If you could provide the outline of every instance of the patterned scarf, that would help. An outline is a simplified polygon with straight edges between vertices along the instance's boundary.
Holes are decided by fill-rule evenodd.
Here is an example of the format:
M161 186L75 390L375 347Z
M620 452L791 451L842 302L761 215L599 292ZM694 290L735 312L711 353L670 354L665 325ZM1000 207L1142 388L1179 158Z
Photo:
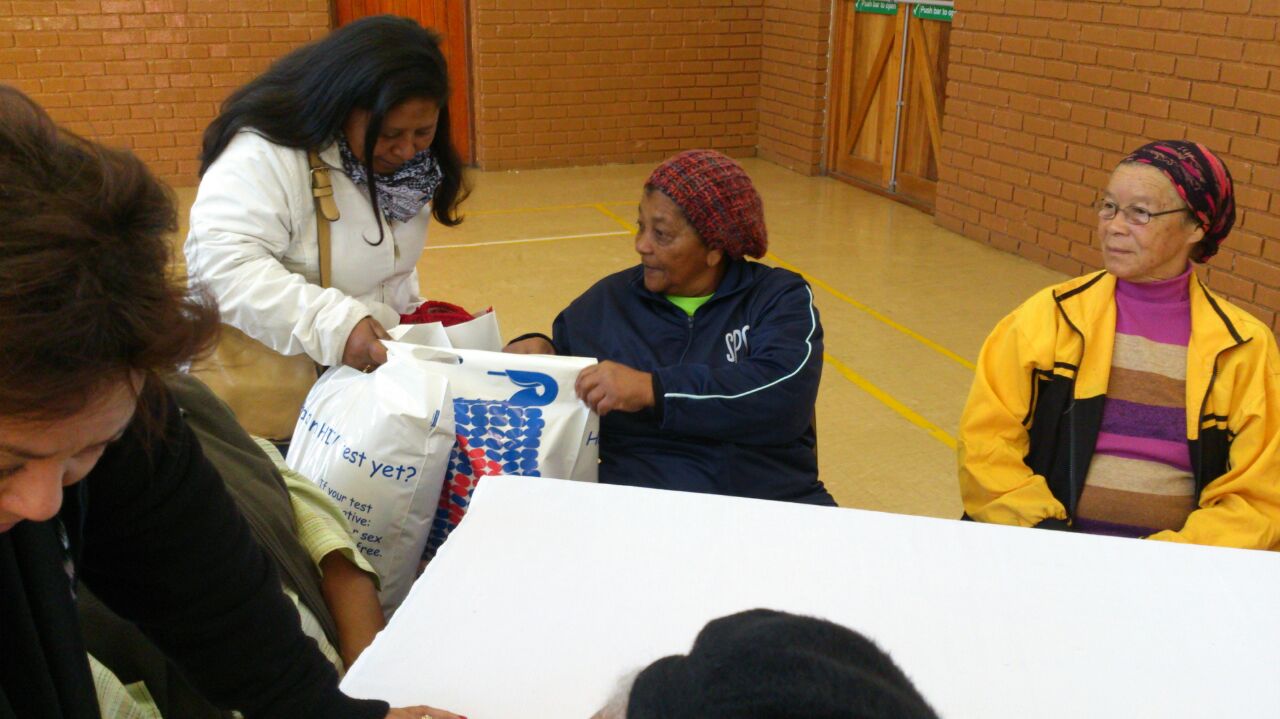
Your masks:
M1235 207L1232 177L1224 163L1202 144L1175 139L1150 143L1136 150L1122 161L1153 166L1166 175L1205 231L1204 252L1198 261L1204 261L1216 253L1221 242L1226 238L1235 222Z
M405 222L416 216L433 198L443 179L443 171L431 152L428 148L417 154L390 175L376 175L375 186L378 204L389 221ZM364 164L358 160L344 137L340 135L337 139L344 171L356 185L368 191L368 178Z

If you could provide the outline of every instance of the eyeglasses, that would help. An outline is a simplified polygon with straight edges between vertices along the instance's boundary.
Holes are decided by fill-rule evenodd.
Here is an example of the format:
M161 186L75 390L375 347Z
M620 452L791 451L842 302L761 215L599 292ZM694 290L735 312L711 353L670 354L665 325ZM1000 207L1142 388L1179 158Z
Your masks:
M1102 199L1095 202L1094 206L1100 219L1107 220L1113 219L1119 211L1124 214L1125 221L1132 225L1147 225L1153 217L1183 212L1189 212L1190 208L1184 207L1176 209L1158 212L1151 212L1145 208L1133 205L1121 208L1115 201Z

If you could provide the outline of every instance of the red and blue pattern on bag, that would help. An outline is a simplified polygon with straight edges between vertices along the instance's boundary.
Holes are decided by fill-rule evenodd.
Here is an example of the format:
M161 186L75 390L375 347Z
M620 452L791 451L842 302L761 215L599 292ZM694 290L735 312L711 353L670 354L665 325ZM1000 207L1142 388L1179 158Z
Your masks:
M447 466L444 486L423 555L423 560L429 560L461 520L466 511L473 493L481 477L501 474L539 477L538 453L545 424L540 406L522 406L517 401L454 399L456 438Z

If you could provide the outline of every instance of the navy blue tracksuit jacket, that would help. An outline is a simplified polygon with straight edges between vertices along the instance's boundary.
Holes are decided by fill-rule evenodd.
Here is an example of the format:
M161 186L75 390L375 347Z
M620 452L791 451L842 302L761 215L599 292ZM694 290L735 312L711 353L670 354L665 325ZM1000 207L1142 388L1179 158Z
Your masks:
M823 332L808 284L794 272L746 261L731 261L716 294L691 317L662 296L645 289L640 265L604 278L574 301L555 319L552 339L558 353L615 361L655 375L655 407L638 412L613 412L601 419L600 482L832 505L834 501L818 479L813 411L822 369Z

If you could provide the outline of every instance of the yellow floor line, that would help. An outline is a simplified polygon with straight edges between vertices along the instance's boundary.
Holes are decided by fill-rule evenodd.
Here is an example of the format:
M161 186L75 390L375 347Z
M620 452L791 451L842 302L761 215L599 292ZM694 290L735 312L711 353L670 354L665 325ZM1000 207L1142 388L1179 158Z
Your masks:
M838 290L829 284L805 272L798 267L787 262L770 251L765 259L801 275L812 285L821 288L842 301L868 314L879 321L917 341L929 348L971 370L975 369L974 363L932 340L884 315L878 311Z
M627 232L633 234L637 231L637 227L621 216L608 209L603 202L592 205L599 211L627 230ZM617 205L622 203L613 203Z
M605 237L625 235L631 233L620 231L606 232L527 238L508 240L426 246L425 250L465 248L500 245L520 244L566 240Z
M956 449L957 443L955 438L945 431L908 407L888 393L881 389L828 353L824 353L824 361L838 371L847 379L904 418L908 421L924 430L933 437L952 449Z

